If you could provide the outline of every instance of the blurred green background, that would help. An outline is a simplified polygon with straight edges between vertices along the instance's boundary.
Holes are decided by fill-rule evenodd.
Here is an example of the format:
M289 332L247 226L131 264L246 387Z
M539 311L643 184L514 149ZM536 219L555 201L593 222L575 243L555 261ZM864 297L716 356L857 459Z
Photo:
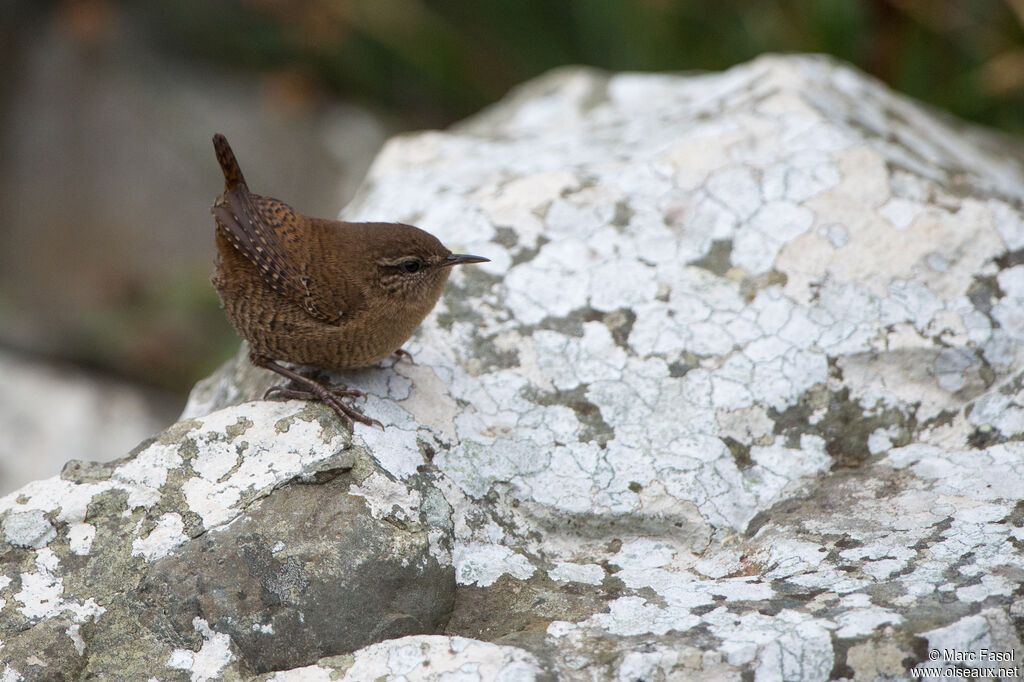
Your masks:
M395 131L448 125L499 99L513 86L556 66L581 63L611 70L691 71L723 69L766 52L819 52L845 59L893 87L964 118L1020 135L1024 128L1024 0L840 0L742 1L600 0L153 0L137 4L112 0L4 1L0 40L0 344L13 352L63 360L154 388L178 406L189 388L238 346L208 282L213 256L213 227L207 210L221 183L209 146L211 132L227 132L255 191L281 197L307 213L332 216L348 201L378 146Z
M821 52L847 60L899 90L963 117L1019 133L1024 131L1024 0L714 0L696 1L648 0L252 0L209 3L204 0L161 1L146 3L146 19L166 48L189 56L258 71L288 67L328 91L391 109L412 122L443 126L501 97L510 87L560 64L587 64L611 70L677 71L723 69L766 52Z

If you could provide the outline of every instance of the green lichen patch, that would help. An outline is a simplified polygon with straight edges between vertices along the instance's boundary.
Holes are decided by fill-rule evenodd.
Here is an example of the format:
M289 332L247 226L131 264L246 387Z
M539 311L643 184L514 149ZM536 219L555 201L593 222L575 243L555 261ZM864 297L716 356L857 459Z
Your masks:
M530 261L537 256L543 246L550 241L547 237L541 235L537 237L535 245L531 247L523 244L512 256L511 266L519 265Z
M1000 270L1004 270L1019 265L1024 264L1024 248L1014 250L1005 252L993 260Z
M509 250L513 249L518 243L518 233L514 228L504 225L499 225L494 228L495 233L490 241Z
M165 616L142 599L137 600L125 595L109 607L99 622L82 625L82 636L85 643L86 660L81 676L71 679L95 679L127 681L151 679L156 671L160 672L158 679L171 681L191 679L188 671L163 668L173 651L178 648L199 651L203 640L193 631L190 636L180 633L167 625Z
M477 325L485 318L479 308L481 301L493 301L497 306L497 300L493 298L492 294L503 279L499 276L490 274L480 268L468 268L461 271L461 277L449 281L442 296L446 309L438 312L436 318L438 325L450 331L455 322L464 322Z
M18 676L3 675L5 679L20 680L69 680L86 679L82 676L87 660L76 651L73 640L67 635L68 631L74 624L72 615L65 613L28 627L11 639L5 638L0 662L21 662L12 670L17 670Z
M524 398L541 406L562 405L572 409L581 426L578 438L580 442L595 442L602 448L615 437L614 429L605 421L598 406L586 398L588 384L582 384L572 389L547 392L531 387L524 389Z
M739 469L743 470L748 469L753 466L753 461L750 452L751 448L749 444L744 444L729 436L719 437L729 450L733 457L733 459Z
M68 460L61 469L60 476L62 480L68 481L78 484L93 483L109 480L116 466L114 462L103 462L76 460ZM138 446L131 454L137 453L156 440L148 439Z
M610 331L612 338L616 345L628 351L631 351L628 341L630 333L636 320L636 315L632 310L621 308L605 314L602 321Z
M187 465L194 459L199 456L199 447L195 440L187 437L183 437L178 447L177 454L181 457L184 464Z
M542 329L555 331L564 335L582 338L583 334L583 326L586 322L603 321L606 314L588 306L575 309L561 317L547 316L535 325L522 328L522 332L525 336L536 329Z
M909 444L917 428L916 416L900 409L880 404L866 408L850 397L850 390L847 386L832 392L819 384L805 391L795 404L781 411L769 407L768 416L774 423L774 434L785 436L787 447L800 448L800 435L809 434L824 438L826 451L834 460L833 468L850 468L862 466L871 456L867 440L878 429L888 431L893 448Z
M341 437L343 441L342 449L348 447L351 441L352 430L345 422L341 420L333 410L318 400L303 401L299 410L278 420L274 425L275 431L280 435L287 434L296 422L317 423L321 429L320 439L325 443L332 442L336 437ZM313 376L316 380L329 385L334 385L338 383L331 373L326 372Z
M615 203L615 211L611 221L611 225L618 228L621 233L629 224L635 213L630 206L628 200L621 200Z
M991 425L986 424L975 428L967 437L967 444L974 449L980 450L1001 443L1009 441L999 430L992 427Z
M244 416L240 416L235 424L226 427L225 432L228 438L232 440L245 433L246 431L254 426L253 421Z
M978 311L991 318L991 311L993 306L1004 294L1001 289L995 276L987 275L976 275L973 280L967 291L967 297Z
M731 259L731 252L733 247L733 243L731 239L723 239L719 240L713 240L707 254L701 258L692 261L688 264L711 272L721 277L725 277L727 273L732 266Z
M543 632L552 621L559 620L577 622L605 609L605 596L602 587L575 583L559 584L549 578L546 573L539 572L527 580L518 580L504 574L487 588L459 585L456 592L454 609L444 633L492 642L529 632Z
M774 286L783 287L787 284L788 278L784 273L774 269L767 272L756 275L744 277L740 282L740 292L746 302L748 303L752 302L760 291Z
M700 367L700 356L688 351L683 353L676 359L668 363L669 376L675 378L683 377L690 371Z
M497 348L490 337L475 336L472 343L472 357L475 365L479 371L486 370L490 371L520 367L519 351L515 348Z
M158 442L165 445L172 445L179 442L190 432L201 427L203 423L198 419L188 419L176 423L167 428L156 436Z

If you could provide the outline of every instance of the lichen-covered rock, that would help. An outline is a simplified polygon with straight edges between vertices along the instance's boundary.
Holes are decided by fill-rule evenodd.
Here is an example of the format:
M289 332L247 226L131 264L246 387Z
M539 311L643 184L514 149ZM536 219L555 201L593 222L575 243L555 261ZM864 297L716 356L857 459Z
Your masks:
M552 679L549 672L544 670L534 655L520 649L457 637L418 635L389 641L367 647L352 655L327 658L314 665L266 675L258 678L259 682L309 682L335 680L346 682L363 682L369 680L400 680L404 682L447 682L454 679L460 682L540 682Z
M452 611L455 583L451 557L451 511L427 473L396 482L342 431L332 413L318 405L271 402L238 406L177 424L124 459L108 464L70 464L61 477L34 483L0 500L3 538L0 558L0 674L27 679L190 679L234 678L311 663L325 656L349 652L382 639L442 631Z
M488 255L493 262L454 273L442 303L407 347L417 359L335 376L369 395L364 409L388 428L355 430L351 449L371 454L390 490L417 489L418 532L448 532L429 519L450 520L456 595L443 637L399 637L314 663L305 648L291 670L266 679L409 678L636 680L916 679L912 666L1014 666L979 652L1021 653L1024 502L1024 175L1020 143L939 116L844 66L816 57L766 57L720 74L692 77L563 70L528 84L494 108L448 132L401 137L387 145L345 218L405 220L430 230L455 249ZM248 581L244 599L197 575L184 583L180 613L125 608L152 641L195 678L256 673L255 666L285 666L288 652L245 653L277 646L273 634L247 634L279 615L227 622L224 607L249 615L257 582L264 602L297 589L286 569L290 555L263 563L264 540L248 544L250 522L279 528L286 509L316 516L312 503L273 497L226 529L217 556L235 548L225 573ZM0 598L32 628L0 650L0 657L38 645L66 662L119 603L114 596L53 584L67 569L56 548L106 542L141 493L123 486L102 491L110 522L91 531L9 498L9 555L18 559ZM189 560L202 567L202 539L167 553L201 524L228 522L178 483L188 507L150 504L131 559L150 562L145 585L170 591ZM245 364L243 352L195 391L185 415L228 427L255 410L307 410L333 425L323 411L293 403L229 406L258 397L274 378ZM63 606L55 611L22 590L23 576ZM278 465L251 452L236 465L252 472ZM103 547L104 565L123 565L125 550ZM206 481L236 480L237 472L218 469L198 475ZM315 627L338 628L338 613ZM262 566L277 572L265 589ZM370 502L364 516L391 507Z

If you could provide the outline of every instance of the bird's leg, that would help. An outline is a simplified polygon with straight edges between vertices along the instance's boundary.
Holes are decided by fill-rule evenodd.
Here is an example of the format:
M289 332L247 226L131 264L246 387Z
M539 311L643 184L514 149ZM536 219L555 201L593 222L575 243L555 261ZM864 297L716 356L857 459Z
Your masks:
M409 352L401 348L400 348L392 353L398 357L396 361L406 358L412 364L416 364L414 360L413 355Z
M318 399L317 395L309 390L303 390L291 389L281 385L276 385L267 389L263 396L264 401L271 395L276 394L287 399L298 399L309 400ZM320 384L325 390L334 396L340 398L345 397L362 398L366 396L362 391L354 390L340 389Z
M355 420L369 426L376 425L383 429L383 425L377 420L367 417L361 412L343 402L340 398L347 397L365 397L365 394L357 390L344 390L326 386L312 379L303 376L265 357L253 354L249 357L254 365L273 371L295 382L306 386L308 390L297 390L288 388L284 386L273 386L266 391L263 397L265 399L273 393L278 393L286 398L309 400L320 400L330 407L346 422L351 426Z

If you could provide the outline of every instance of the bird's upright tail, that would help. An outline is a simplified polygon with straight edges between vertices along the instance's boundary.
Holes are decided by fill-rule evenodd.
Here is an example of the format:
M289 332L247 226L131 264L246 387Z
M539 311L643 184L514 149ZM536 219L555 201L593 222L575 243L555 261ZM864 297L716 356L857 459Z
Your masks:
M213 143L217 158L225 177L225 191L233 190L239 187L248 189L236 158L227 140L224 135L218 133L213 136Z

